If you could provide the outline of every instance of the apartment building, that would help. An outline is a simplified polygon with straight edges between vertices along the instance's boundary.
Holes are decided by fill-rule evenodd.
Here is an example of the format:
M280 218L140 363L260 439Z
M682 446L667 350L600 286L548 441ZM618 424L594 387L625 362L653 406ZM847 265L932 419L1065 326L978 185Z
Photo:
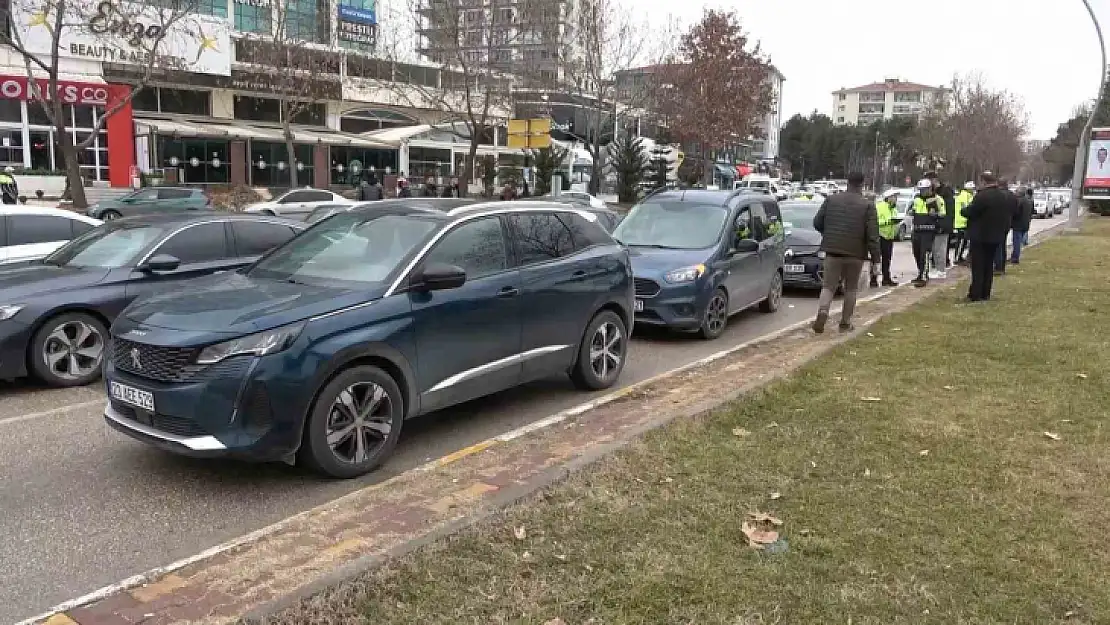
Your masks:
M432 62L459 65L457 55L463 54L462 61L473 66L489 67L515 75L523 82L541 86L548 86L566 80L568 70L580 57L580 31L585 7L594 0L422 0L418 10L420 18L418 52Z
M779 70L772 65L772 72L769 78L771 85L773 101L772 107L758 127L761 138L755 138L752 142L752 157L762 160L774 160L779 156L780 136L780 130L783 124L782 89L785 78Z
M910 82L899 78L887 78L882 81L851 88L843 88L832 92L832 111L830 116L836 125L870 124L880 120L898 117L911 117L920 118L931 106L947 96L951 90L943 86L933 86Z

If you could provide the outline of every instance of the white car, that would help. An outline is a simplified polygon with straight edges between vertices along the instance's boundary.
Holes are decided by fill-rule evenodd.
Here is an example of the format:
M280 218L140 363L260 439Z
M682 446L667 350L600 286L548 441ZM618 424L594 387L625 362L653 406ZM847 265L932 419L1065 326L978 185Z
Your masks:
M570 191L560 191L560 197L574 198L575 199L584 202L588 202L591 208L603 209L607 208L605 201L600 198L593 196L586 192L570 190Z
M1048 193L1041 191L1036 191L1033 195L1034 208L1033 217L1046 219L1051 218L1054 214L1054 205L1055 201Z
M288 191L269 201L252 204L245 207L243 212L264 213L277 216L288 215L302 215L310 212L319 206L325 204L351 204L356 203L340 195L327 190L316 189L307 187Z
M70 211L44 207L34 207L11 205L3 205L0 209L0 265L35 260L45 257L69 241L100 225L100 220Z

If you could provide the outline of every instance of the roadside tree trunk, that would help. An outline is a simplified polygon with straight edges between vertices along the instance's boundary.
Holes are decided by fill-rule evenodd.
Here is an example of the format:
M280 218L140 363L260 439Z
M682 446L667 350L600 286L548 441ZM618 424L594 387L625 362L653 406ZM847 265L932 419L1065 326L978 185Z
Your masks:
M285 140L287 152L288 164L290 175L290 189L298 188L298 171L296 165L296 161L295 148L292 134L287 127L285 134Z
M88 208L84 182L77 157L77 152L73 142L68 136L65 126L60 104L54 104L55 131L62 139L56 142L56 146L60 148L64 168L66 172L67 185L69 188L70 198L73 208L83 210Z

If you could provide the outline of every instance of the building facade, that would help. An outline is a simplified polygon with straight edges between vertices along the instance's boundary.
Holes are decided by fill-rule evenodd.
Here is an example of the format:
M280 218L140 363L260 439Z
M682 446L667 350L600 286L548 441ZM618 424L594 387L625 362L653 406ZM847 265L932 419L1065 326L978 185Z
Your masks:
M752 152L754 157L764 161L774 161L779 157L780 131L783 124L782 91L785 78L779 70L772 65L769 80L772 92L773 103L772 107L758 127L761 136L752 140Z
M885 119L891 119L897 117L912 117L918 119L934 105L943 100L950 93L950 89L942 86L931 86L910 82L897 78L887 78L882 81L847 89L843 88L832 92L832 111L830 116L836 125L866 125Z

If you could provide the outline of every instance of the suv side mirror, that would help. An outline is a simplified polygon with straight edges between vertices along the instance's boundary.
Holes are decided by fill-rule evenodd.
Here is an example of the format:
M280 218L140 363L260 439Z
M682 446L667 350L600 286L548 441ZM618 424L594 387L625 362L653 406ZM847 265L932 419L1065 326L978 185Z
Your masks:
M165 254L157 254L149 259L138 267L139 270L145 273L163 272L176 270L180 265L181 261L177 258L171 255Z
M733 252L744 253L756 252L759 248L758 242L752 239L738 239L733 246Z
M458 266L441 263L429 263L422 270L411 277L409 283L414 289L428 291L454 289L462 286L466 280L466 272Z

